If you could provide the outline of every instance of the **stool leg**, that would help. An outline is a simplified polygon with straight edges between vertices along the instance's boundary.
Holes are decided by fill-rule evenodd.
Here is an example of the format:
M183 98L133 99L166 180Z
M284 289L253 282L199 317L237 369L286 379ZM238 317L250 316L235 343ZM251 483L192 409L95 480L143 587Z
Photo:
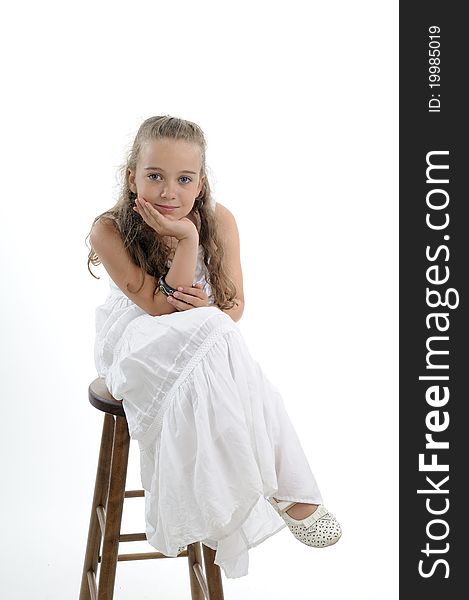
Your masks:
M125 417L116 416L111 472L107 505L106 510L106 519L101 566L99 575L98 600L112 600L114 591L115 580L121 523L124 502L130 440L127 422Z
M209 596L209 600L224 600L224 595L223 591L220 567L216 564L214 562L216 551L207 546L202 544L204 559L205 571Z
M90 571L95 574L97 570L98 558L102 535L97 515L97 506L106 506L109 481L114 431L114 417L106 413L104 417L99 456L95 484L89 527L80 592L79 600L91 600L91 597L88 580L88 572Z
M187 546L189 571L191 594L191 600L205 600L205 596L194 571L194 564L199 564L202 574L203 572L202 555L199 542L195 542Z

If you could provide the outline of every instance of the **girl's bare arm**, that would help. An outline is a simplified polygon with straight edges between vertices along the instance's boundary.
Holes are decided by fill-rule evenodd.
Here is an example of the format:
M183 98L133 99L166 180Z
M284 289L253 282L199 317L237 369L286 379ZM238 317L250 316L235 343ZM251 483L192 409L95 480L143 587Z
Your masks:
M223 205L218 202L215 206L215 214L217 221L217 225L221 234L222 241L223 239L226 268L237 289L237 297L238 305L230 309L223 309L223 312L227 313L234 321L238 321L242 316L244 309L244 301L243 278L240 256L240 241L238 229L234 215Z
M127 297L146 312L153 316L172 313L176 310L167 300L165 295L158 289L155 295L153 292L157 283L156 278L145 272L133 262L125 247L119 232L113 224L100 218L93 227L90 236L91 245L111 278ZM184 286L192 286L197 260L199 240L197 231L194 226L194 233L180 240L176 249L171 266L165 278L168 284L173 287ZM144 274L144 282L142 288L136 293L129 291L128 286L133 290L138 289Z

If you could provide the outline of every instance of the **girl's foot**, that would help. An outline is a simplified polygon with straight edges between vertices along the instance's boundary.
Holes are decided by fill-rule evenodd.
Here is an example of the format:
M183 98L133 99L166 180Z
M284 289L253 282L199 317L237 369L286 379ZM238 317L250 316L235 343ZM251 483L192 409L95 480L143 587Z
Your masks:
M333 515L322 505L309 504L278 500L274 498L268 498L268 500L282 517L293 535L303 543L310 546L319 547L329 546L335 544L340 538L342 534L341 526ZM290 514L296 515L293 509L300 504L296 514L306 514L306 516L298 518Z
M286 511L288 515L297 520L303 519L309 516L315 512L319 505L315 504L299 503L299 502L294 504L291 508Z

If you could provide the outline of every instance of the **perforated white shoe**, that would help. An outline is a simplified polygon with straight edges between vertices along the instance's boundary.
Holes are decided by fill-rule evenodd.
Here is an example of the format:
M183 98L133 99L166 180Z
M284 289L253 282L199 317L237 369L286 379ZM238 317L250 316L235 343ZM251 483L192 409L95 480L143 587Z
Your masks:
M317 547L325 547L335 544L340 538L342 534L342 529L336 518L323 505L319 505L313 513L307 517L300 520L293 518L285 512L298 502L288 501L279 501L272 497L267 499L285 521L290 530L297 539L308 546Z

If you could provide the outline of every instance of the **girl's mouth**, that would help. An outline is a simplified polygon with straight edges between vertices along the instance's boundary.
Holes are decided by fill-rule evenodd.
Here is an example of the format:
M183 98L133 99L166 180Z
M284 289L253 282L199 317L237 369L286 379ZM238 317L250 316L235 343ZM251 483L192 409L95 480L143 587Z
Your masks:
M171 212L177 209L177 207L171 206L160 205L156 205L156 207L162 210L167 212Z

